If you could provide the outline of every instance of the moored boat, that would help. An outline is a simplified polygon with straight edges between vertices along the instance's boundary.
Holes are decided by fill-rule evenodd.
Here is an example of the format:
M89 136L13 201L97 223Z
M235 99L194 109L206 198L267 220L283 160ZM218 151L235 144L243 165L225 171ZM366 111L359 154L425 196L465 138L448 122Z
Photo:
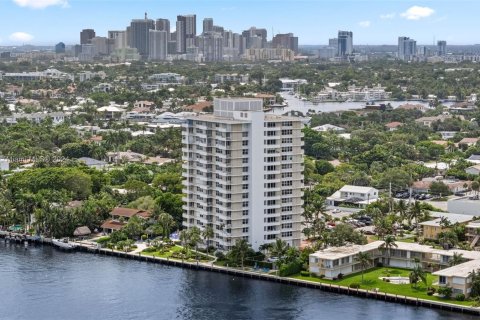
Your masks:
M52 239L52 244L57 247L61 249L68 250L73 250L76 246L77 245L71 242L66 238L62 238L64 239Z

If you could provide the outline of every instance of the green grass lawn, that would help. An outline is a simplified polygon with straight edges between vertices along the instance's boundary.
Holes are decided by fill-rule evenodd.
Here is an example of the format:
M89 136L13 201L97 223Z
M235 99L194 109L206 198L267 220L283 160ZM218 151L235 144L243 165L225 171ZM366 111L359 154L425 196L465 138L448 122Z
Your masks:
M446 299L434 296L427 295L427 287L432 286L432 283L438 279L429 273L427 273L427 285L421 282L417 283L417 288L413 287L409 284L398 284L388 283L378 278L381 277L394 276L408 277L410 270L395 268L374 268L364 272L364 279L363 284L361 273L353 274L346 276L340 280L333 280L321 279L317 277L309 277L298 275L293 276L292 278L312 281L316 282L329 283L348 287L351 283L358 283L362 286L359 288L370 290L378 288L380 292L384 292L401 296L406 296L436 301L445 302L470 306L474 303L471 301L457 301L454 299Z
M163 252L156 251L154 252L147 252L143 251L141 255L153 256L163 258L172 258L172 254L180 252L183 250L183 247L176 245L175 246L171 247ZM199 261L204 262L212 261L214 259L206 259L205 255L201 253L199 253L200 258ZM187 259L189 260L186 260L192 262L197 260L194 259ZM193 251L190 253L194 256L195 256L195 252Z

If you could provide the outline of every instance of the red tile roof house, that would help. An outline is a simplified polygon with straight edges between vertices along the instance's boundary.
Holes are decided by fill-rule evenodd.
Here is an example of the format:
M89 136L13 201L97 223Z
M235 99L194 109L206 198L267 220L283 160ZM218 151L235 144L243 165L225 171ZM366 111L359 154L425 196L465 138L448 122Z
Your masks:
M136 209L125 208L119 207L114 208L110 214L111 218L107 220L103 223L101 227L105 233L109 233L120 230L126 225L128 221L131 217L136 216L146 220L151 217L151 213L148 211Z
M389 131L393 131L398 130L396 129L404 124L400 122L389 122L391 123L387 123L385 126Z

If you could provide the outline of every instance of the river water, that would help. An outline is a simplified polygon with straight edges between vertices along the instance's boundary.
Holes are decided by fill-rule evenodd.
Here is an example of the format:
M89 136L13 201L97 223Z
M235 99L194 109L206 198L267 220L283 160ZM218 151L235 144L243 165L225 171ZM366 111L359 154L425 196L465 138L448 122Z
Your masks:
M115 319L176 319L209 320L226 319L231 320L262 319L343 319L385 319L392 320L419 319L426 320L453 319L462 320L476 317L435 310L346 296L309 289L200 271L191 270L86 253L65 253L46 246L31 246L26 251L20 244L5 244L2 239L0 243L0 319L37 319L41 320L98 319L104 320Z
M288 106L281 108L276 108L270 112L277 114L283 114L287 112L294 111L298 111L304 114L312 110L316 112L332 112L350 110L356 110L365 108L366 104L365 102L325 102L314 104L309 101L305 101L301 100L293 95L291 95L286 92L279 93L284 99L285 102L288 102ZM419 104L428 107L428 103L419 101L381 101L377 104L390 104L394 109L401 105L408 104L412 104L416 105ZM454 104L453 102L444 102L443 105L446 106L450 106Z

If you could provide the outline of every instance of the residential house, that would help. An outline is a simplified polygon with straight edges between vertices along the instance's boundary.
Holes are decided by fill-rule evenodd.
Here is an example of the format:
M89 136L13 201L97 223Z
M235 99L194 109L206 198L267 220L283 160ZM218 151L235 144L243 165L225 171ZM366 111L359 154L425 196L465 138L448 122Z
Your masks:
M110 105L108 106L102 107L97 109L97 111L100 115L99 119L108 120L118 120L122 117L125 112L125 110L118 107L114 105Z
M110 214L111 218L104 222L101 227L105 233L109 233L120 230L127 224L129 219L135 216L137 216L142 219L146 220L150 218L151 214L149 211L137 209L125 208L121 207L117 207L112 210Z
M449 115L437 115L439 116L423 117L419 118L415 120L415 122L423 125L429 127L431 127L433 123L438 122L436 121L442 122L448 119L453 117Z
M458 224L465 225L469 222L473 220L473 216L460 214L449 213L431 212L430 215L435 218L432 220L419 223L422 229L422 234L424 238L429 239L437 239L439 234L444 231L450 229L447 227L442 225L441 220L446 218L451 225Z
M108 165L108 163L103 161L102 161L87 157L82 157L78 159L78 161L84 163L87 167L94 168L100 170L105 169Z
M458 142L458 146L462 149L464 150L471 146L473 146L477 144L479 140L479 138L463 138L462 140Z
M419 263L426 270L436 271L432 274L439 277L438 286L448 286L452 288L454 294L462 293L468 297L471 287L471 272L480 268L480 252L454 249L448 250L436 249L432 247L415 243L396 242L396 247L389 250L379 249L384 241L377 241L364 245L350 245L342 247L332 247L317 251L309 255L309 272L317 276L322 276L328 279L335 279L342 275L346 275L362 271L361 263L357 261L357 257L360 252L369 254L371 258L369 267L373 267L380 263L387 266L411 269ZM450 262L455 254L462 256L466 261L450 268Z
M478 175L476 176L480 175L480 164L478 164L467 168L466 170L465 168L466 173L472 175Z
M480 155L471 155L470 157L465 160L469 162L471 163L478 164L480 164Z
M455 137L455 135L459 133L458 131L441 131L437 132L440 133L442 137L442 140L447 140L451 139Z
M344 128L329 124L326 124L318 126L312 128L312 130L319 132L332 132L341 133L346 131Z
M358 207L364 207L369 204L378 200L379 195L379 191L372 187L354 186L350 185L346 185L343 187L334 193L334 194L327 198L327 204L331 206L338 206L344 204L350 205Z
M388 131L394 131L398 129L400 127L404 125L403 123L399 122L391 122L389 123L388 123L384 126L386 127Z

